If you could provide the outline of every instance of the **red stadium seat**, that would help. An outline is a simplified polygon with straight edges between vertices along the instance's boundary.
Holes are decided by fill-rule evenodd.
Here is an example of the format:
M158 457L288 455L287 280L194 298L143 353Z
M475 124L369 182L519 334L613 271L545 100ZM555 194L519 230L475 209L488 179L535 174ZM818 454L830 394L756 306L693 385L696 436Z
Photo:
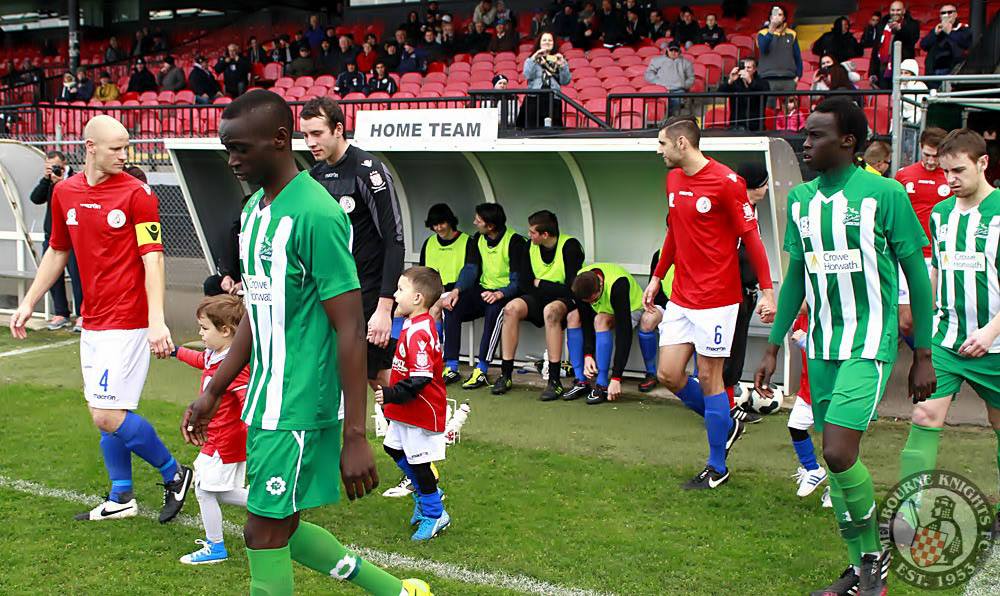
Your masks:
M314 84L306 90L304 97L306 98L315 97L323 97L327 95L329 91L328 87L324 85L318 85Z
M166 89L165 91L160 91L157 95L157 101L161 104L171 104L175 103L175 93Z
M621 76L619 77L611 77L606 79L602 81L602 85L605 89L609 89L613 87L620 86L625 86L632 87L631 83L627 77Z
M756 43L755 38L748 35L730 35L728 38L730 43L736 46L739 50L738 58L743 58L756 55Z
M712 49L706 44L695 44L685 50L684 52L688 57L690 59L694 59L699 56L712 51Z
M302 87L307 89L316 83L313 77L309 76L300 76L295 79L294 86Z
M621 67L617 66L606 66L598 69L598 78L605 79L616 77L625 77L625 71Z
M193 91L189 90L182 90L177 92L175 96L174 103L177 104L190 105L195 103L195 99Z
M622 85L620 86L616 86L609 89L609 94L632 94L637 91L630 85Z
M584 100L605 99L607 92L601 87L590 87L579 90L579 99Z
M592 87L596 87L600 88L603 87L601 79L594 77L589 77L585 78L581 78L576 81L574 86L578 89L583 89Z
M421 91L435 92L439 94L443 93L445 86L443 83L424 83L421 88Z
M307 89L303 87L299 86L293 86L293 87L285 89L285 98L289 100L293 101L297 100L306 96Z
M628 66L625 70L626 76L633 77L640 76L644 76L649 67L645 64L639 64L637 65Z
M612 56L619 59L626 56L631 56L635 55L636 51L632 48L628 46L622 46L616 48L611 52Z
M336 78L331 75L321 75L314 80L314 85L322 85L328 88L336 87Z
M609 55L603 56L591 57L590 61L590 65L595 68L600 69L604 67L611 66L615 65L615 60Z
M424 78L424 82L425 84L430 82L446 84L448 81L448 76L442 72L437 72L433 73L428 73Z
M460 71L456 72L452 72L447 75L446 82L450 83L461 82L468 82L471 78L471 73L468 71Z
M717 85L723 74L723 60L720 55L713 53L705 53L697 57L697 64L701 64L705 66L705 77L706 83L712 86Z
M728 107L715 105L706 109L702 126L704 128L728 128L729 126Z
M427 71L429 73L443 73L447 70L447 65L442 62L432 62L428 64Z
M637 65L644 65L644 59L634 54L630 54L632 55L622 56L617 59L618 65L623 68L626 68Z
M493 63L494 59L492 55L486 52L481 52L474 55L471 60L472 64L483 62Z
M140 94L139 98L140 102L153 102L152 105L156 105L157 97L157 92L153 91L148 91Z
M418 95L419 98L437 98L442 96L439 92L431 90L422 90Z
M352 92L343 97L343 101L353 101L366 99L366 97L363 93L357 92Z
M470 55L465 53L457 53L453 58L453 62L452 66L457 63L470 63L471 59Z
M480 72L484 71L489 72L493 72L494 66L492 62L476 62L471 65L471 72Z
M421 86L419 83L404 83L399 85L399 90L402 92L410 93L416 96L420 92Z
M720 43L714 49L715 53L721 56L723 61L722 70L724 76L728 74L736 65L739 58L740 48L731 43Z
M592 60L596 57L611 57L611 51L606 48L601 47L597 48L591 49L589 55Z
M413 83L419 84L423 81L423 77L420 73L414 72L402 74L400 81L400 84Z
M652 46L646 46L648 47L639 48L637 51L637 55L641 58L646 59L662 55L663 53L659 48Z
M571 73L573 78L580 78L597 77L597 70L592 67L588 66L574 67L571 66Z
M876 107L865 107L864 110L868 122L869 128L873 130L876 134L883 135L888 135L891 121L891 112L887 106L880 106Z
M374 92L368 95L368 99L390 99L390 95L385 92Z
M294 86L294 79L287 77L280 77L274 82L274 87L279 88L289 88Z
M454 62L449 68L449 76L455 73L460 72L470 72L471 68L470 64L466 62Z

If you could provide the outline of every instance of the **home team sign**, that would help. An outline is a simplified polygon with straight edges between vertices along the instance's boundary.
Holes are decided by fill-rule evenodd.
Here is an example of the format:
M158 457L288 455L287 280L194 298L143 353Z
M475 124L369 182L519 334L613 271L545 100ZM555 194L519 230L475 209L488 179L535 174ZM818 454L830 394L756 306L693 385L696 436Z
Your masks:
M360 148L371 151L470 151L480 150L493 144L497 139L499 122L499 110L495 108L472 108L468 109L430 109L363 111L357 112L354 141Z

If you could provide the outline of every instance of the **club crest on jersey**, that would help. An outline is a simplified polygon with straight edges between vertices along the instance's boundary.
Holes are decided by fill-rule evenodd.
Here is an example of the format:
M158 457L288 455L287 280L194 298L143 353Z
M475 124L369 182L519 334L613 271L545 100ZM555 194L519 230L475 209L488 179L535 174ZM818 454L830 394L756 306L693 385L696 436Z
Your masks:
M378 187L384 187L385 183L384 179L378 171L372 171L369 176L371 182L373 186Z
M733 182L737 182L737 176L736 174L731 172L726 176Z
M944 223L937 227L937 240L940 242L944 242L947 240L948 232L948 224Z
M909 194L913 194L915 191L915 187L914 182L910 181L905 184L905 191Z
M808 216L801 216L798 222L799 231L801 236L805 237L810 235L810 221Z
M123 211L118 209L115 209L108 213L107 220L108 224L113 228L117 229L123 227L126 222L126 217Z
M696 202L696 210L700 213L704 214L709 212L711 210L712 206L711 200L705 196L701 196Z
M860 226L861 222L861 216L860 211L856 208L851 207L847 207L844 214L843 221L843 225L848 226Z
M937 192L940 197L948 197L951 193L950 186L946 184L942 184L937 187Z
M422 341L418 340L417 342L418 352L415 359L418 367L422 368L426 368L429 363L429 358L427 352L426 353L427 342Z
M755 219L755 214L752 206L748 203L743 203L743 211L744 217L746 221L751 221Z
M342 209L348 214L352 213L356 205L355 201L352 197L348 195L344 195L339 199L339 203Z
M66 225L79 225L77 219L76 208L71 208L67 210L66 219Z
M988 238L991 225L987 222L982 222L978 224L975 234L975 238Z
M270 239L264 238L261 244L261 247L259 251L259 258L263 261L270 261L272 257L272 247Z

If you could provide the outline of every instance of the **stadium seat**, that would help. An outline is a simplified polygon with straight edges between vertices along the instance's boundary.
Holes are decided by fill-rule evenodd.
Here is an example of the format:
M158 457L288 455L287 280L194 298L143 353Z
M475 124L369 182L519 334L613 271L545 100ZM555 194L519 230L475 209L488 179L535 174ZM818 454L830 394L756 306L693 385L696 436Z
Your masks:
M603 87L602 80L596 77L589 77L585 78L581 78L576 80L574 86L578 89L583 89L591 87Z
M730 35L728 38L730 44L737 46L739 51L738 58L743 58L756 55L756 43L754 37L747 35L740 35Z
M480 72L484 71L489 72L493 72L494 66L492 62L474 62L471 66L471 72Z
M701 64L705 66L705 79L707 84L713 86L717 85L723 74L723 60L720 55L713 53L705 53L698 56L696 64Z
M598 69L598 78L602 79L606 79L614 77L625 77L625 71L621 67L617 66L606 66Z
M625 72L626 76L633 77L640 77L644 76L648 68L648 66L644 64L635 65L629 66L625 68Z
M461 72L468 72L472 69L468 62L453 62L449 68L449 76L456 73Z
M644 65L644 59L634 54L618 57L618 65L623 68L626 68L637 65Z
M274 87L279 88L288 88L294 86L294 80L289 77L280 77L274 82Z
M315 82L313 77L309 76L301 76L296 78L294 82L294 86L302 87L307 89L312 86Z
M424 82L425 84L430 82L446 84L448 81L448 77L445 73L441 72L436 72L434 73L428 73L424 78Z
M498 52L494 58L494 62L505 61L514 61L516 57L515 53L510 51L505 51L503 52Z
M611 52L609 49L601 47L591 49L589 53L591 60L597 57L611 57Z
M151 105L156 105L158 93L154 91L148 91L140 94L139 98L140 102L155 102Z
M727 75L737 64L739 58L740 48L731 43L720 43L714 48L714 52L722 57L722 68L723 76Z
M494 59L492 55L486 52L481 52L474 55L471 60L472 64L484 62L493 63Z
M323 85L314 84L307 89L304 98L319 97L323 97L327 95L330 89L327 86Z
M195 99L193 91L189 90L181 90L175 94L174 102L175 104L190 105L195 103Z
M404 83L399 85L399 90L402 92L410 93L416 96L420 91L421 87L419 83Z
M587 66L571 67L572 78L580 78L597 77L597 70L592 67L588 65Z
M421 91L435 92L439 94L439 95L443 93L445 86L443 83L424 83L421 88Z
M331 75L322 75L317 77L313 85L322 85L328 88L332 88L336 86L336 78Z
M616 48L611 52L612 56L618 59L628 56L634 56L636 52L634 49L628 46L621 46Z
M366 99L366 97L363 93L357 92L347 93L343 98L344 101L354 101Z
M452 66L458 63L470 63L471 59L470 55L465 53L457 53L453 58L453 62Z
M605 98L607 93L602 87L590 87L579 90L579 98L584 101L588 100L601 99Z
M888 135L891 122L891 112L887 106L872 106L863 108L870 127L876 134L883 135Z
M644 119L641 113L628 111L616 114L610 124L617 128L625 130L632 130L644 128Z
M452 83L445 87L443 94L443 96L450 97L459 97L467 95L468 90L468 86L463 85L459 85Z
M575 58L581 58L585 56L584 50L577 48L572 48L562 53L567 60Z
M705 111L702 128L729 128L728 106L716 106L707 107Z
M447 65L442 62L432 62L428 64L427 71L428 74L435 73L443 73L447 70Z
M602 85L605 89L609 89L613 87L620 86L627 86L631 88L632 85L628 78L623 76L617 77L611 77L603 80Z
M663 53L660 49L654 46L646 46L648 47L639 48L637 51L637 56L641 58L646 59L662 55Z
M615 61L609 54L604 56L596 56L598 57L591 56L590 63L591 66L597 69L601 69L601 68L615 65Z
M294 86L289 88L285 89L285 98L291 101L298 100L306 96L307 89L303 87L299 86Z
M414 83L419 84L423 81L423 76L419 73L413 72L402 74L400 81L400 84Z
M384 92L374 92L368 95L368 99L390 99L389 93Z
M697 57L709 52L712 52L712 49L706 44L696 44L688 48L684 52L688 58L693 59L697 58Z
M418 95L419 98L437 98L442 96L439 92L432 90L426 90L422 89Z
M619 85L621 86L616 86L609 89L609 94L632 94L637 91L630 85Z
M467 83L471 78L471 73L468 71L460 71L456 72L452 72L447 75L446 83L464 82Z
M165 91L160 91L157 95L157 101L161 104L171 104L175 103L175 93L166 89Z

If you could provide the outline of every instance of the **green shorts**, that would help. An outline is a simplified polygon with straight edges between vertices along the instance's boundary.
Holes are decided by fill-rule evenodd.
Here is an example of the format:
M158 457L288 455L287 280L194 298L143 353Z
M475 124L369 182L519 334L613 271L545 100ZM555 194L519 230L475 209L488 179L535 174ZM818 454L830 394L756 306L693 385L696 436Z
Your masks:
M826 422L854 430L865 431L872 420L876 418L877 405L883 396L892 368L892 362L856 358L842 361L808 359L809 379L815 430L821 433Z
M958 393L964 380L990 407L1000 409L1000 354L990 353L978 358L970 358L961 356L956 352L938 345L932 345L932 361L937 377L937 389L930 399L949 397Z
M340 424L327 428L303 431L268 430L252 427L248 428L246 475L249 487L247 509L258 516L279 519L286 518L301 510L338 502L341 478L340 471L341 430Z

